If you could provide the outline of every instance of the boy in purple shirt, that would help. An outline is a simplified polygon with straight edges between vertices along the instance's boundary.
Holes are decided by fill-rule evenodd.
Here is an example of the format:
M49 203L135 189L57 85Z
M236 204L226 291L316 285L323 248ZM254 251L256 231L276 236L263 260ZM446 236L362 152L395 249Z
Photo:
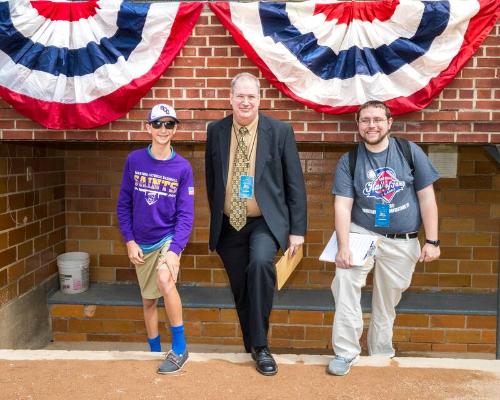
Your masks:
M146 330L151 351L161 351L157 306L158 298L163 297L172 335L172 347L157 371L162 374L174 373L180 370L188 359L182 313L182 304L176 286L181 254L188 241L192 228L194 217L194 189L192 168L189 162L175 152L171 145L179 121L173 108L165 104L157 104L149 113L146 127L152 138L151 144L146 148L131 152L127 157L117 206L117 213L120 229L126 243L129 260L135 265L141 292Z

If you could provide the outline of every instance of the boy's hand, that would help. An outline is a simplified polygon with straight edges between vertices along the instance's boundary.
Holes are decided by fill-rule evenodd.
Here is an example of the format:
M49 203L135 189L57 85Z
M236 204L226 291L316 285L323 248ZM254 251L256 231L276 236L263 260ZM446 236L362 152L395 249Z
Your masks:
M132 240L126 243L129 260L135 265L139 265L144 264L143 253L142 249L139 246L134 240Z
M160 266L162 265L166 265L169 271L174 282L177 282L178 275L180 263L180 256L175 253L176 252L171 251L167 251L166 255L160 259Z

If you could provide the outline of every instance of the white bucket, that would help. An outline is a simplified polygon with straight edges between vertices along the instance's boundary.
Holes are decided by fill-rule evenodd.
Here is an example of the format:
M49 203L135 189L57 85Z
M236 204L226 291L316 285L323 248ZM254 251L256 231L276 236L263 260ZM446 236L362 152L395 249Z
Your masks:
M89 254L84 252L69 252L61 254L57 258L57 262L59 273L61 292L69 294L74 294L83 292L89 289Z

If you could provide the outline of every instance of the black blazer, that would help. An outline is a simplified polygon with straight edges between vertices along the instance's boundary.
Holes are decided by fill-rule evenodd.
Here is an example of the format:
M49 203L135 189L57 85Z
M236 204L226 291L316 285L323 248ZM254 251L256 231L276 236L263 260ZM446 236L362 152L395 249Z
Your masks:
M264 218L273 235L283 250L288 247L288 234L305 236L307 224L307 203L304 179L293 131L290 125L266 116L260 113L257 131L258 136L256 152L255 183L255 197ZM207 194L211 213L209 246L211 250L215 249L219 240L221 230L228 173L229 153L233 119L231 115L223 119L208 124L205 163Z

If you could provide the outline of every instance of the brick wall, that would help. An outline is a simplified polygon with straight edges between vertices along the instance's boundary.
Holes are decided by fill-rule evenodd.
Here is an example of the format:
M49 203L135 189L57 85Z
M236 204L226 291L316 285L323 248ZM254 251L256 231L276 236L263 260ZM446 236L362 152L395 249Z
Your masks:
M0 100L0 140L49 140L116 141L145 139L143 120L148 109L159 101L167 101L173 104L183 122L178 139L198 141L204 141L206 122L226 116L228 105L229 85L231 78L239 72L246 71L259 74L258 70L237 45L215 16L206 6L186 45L169 69L142 100L124 117L105 126L90 130L60 131L47 130L21 116L4 102ZM489 36L473 57L447 88L424 110L398 117L394 129L405 134L414 141L427 143L442 142L473 143L500 143L500 113L499 109L500 97L500 23L494 27ZM299 141L308 142L351 142L355 139L352 115L330 115L318 113L290 100L262 79L262 109L277 118L290 121L294 127Z
M0 307L36 287L45 281L57 271L55 257L64 251L65 230L64 195L64 149L54 144L12 143L1 143L0 148ZM27 168L31 168L30 176L27 180Z
M418 264L411 289L418 290L490 291L497 287L497 274L500 185L499 168L487 155L482 146L459 146L458 179L442 179L435 185L440 212L440 237L442 241L442 256L439 261ZM74 144L66 149L66 191L67 251L88 251L91 255L91 280L96 281L119 282L135 280L135 271L130 265L117 226L115 207L126 153L145 144ZM332 175L338 158L351 147L345 145L299 144L299 151L305 175L308 199L308 223L304 259L291 279L290 286L309 288L328 288L333 276L333 264L320 262L318 258L333 230L333 216ZM189 243L182 257L181 282L207 286L228 284L226 274L217 255L209 253L207 244L209 218L204 179L204 144L176 144L174 149L192 162L195 178L195 227Z
M183 259L182 281L206 285L226 285L226 278L217 256L207 253L208 218L203 179L203 144L207 122L228 115L229 82L236 73L244 71L260 74L211 12L206 8L187 44L171 67L144 98L124 117L105 126L90 130L59 131L47 130L22 116L0 99L0 253L0 306L31 289L56 272L55 256L64 251L79 250L90 251L93 281L127 281L135 279L117 231L114 210L123 161L128 152L148 139L144 131L144 118L148 109L158 101L167 101L175 106L183 123L178 134L178 150L190 159L195 170L197 189L197 209L195 230ZM398 117L392 130L420 143L453 142L464 144L459 147L459 178L442 180L437 184L443 254L439 262L418 265L411 289L492 290L496 286L499 209L499 185L498 168L475 143L500 143L498 106L500 102L500 24L498 23L481 47L452 83L425 110ZM305 258L290 284L297 287L327 287L332 279L332 265L318 262L317 257L333 227L331 175L339 155L355 140L353 116L320 114L292 101L262 80L262 108L264 112L293 124L299 142L309 199L309 226ZM33 182L26 182L26 165L33 165ZM26 141L22 143L9 143L10 140Z
M399 314L396 319L394 333L394 345L398 353L413 352L456 352L495 353L495 332L496 320L494 316ZM93 341L146 342L146 334L141 307L88 305L52 305L51 310L54 341ZM331 341L333 312L284 310L273 310L270 319L269 341L272 348L331 350ZM225 345L243 345L235 309L200 308L202 309L184 309L184 321L188 343L197 343ZM163 342L167 343L170 339L165 310L159 308L160 332ZM362 347L366 352L366 329L361 340ZM365 313L365 329L371 315Z

